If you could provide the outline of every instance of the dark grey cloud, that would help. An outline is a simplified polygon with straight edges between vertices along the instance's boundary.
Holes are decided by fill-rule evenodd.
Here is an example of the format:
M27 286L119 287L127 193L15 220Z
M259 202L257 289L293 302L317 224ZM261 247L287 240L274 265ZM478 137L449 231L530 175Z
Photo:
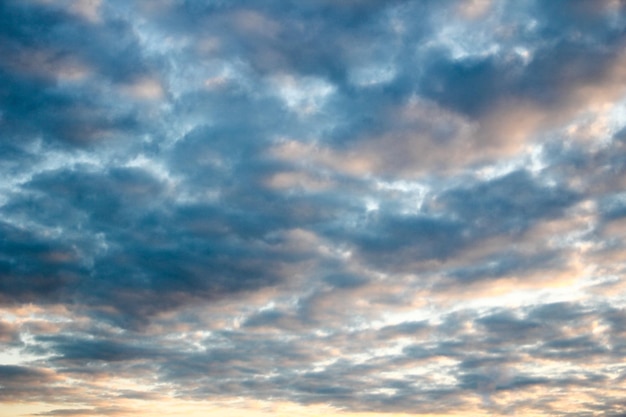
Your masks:
M3 365L0 369L3 379L10 379L8 378L19 380L17 379L27 380L39 377L43 377L46 373L37 369L33 369L21 366Z
M59 387L53 388L52 386L57 380L56 375L50 369L34 367L14 365L2 365L0 368L0 380L2 388L0 390L0 398L5 402L9 403L13 401L17 398L28 398L35 401L49 398L53 395L72 395L73 390L65 387Z
M474 265L470 267L464 267L451 271L450 275L459 281L467 283L484 279L491 279L525 272L527 273L539 270L556 269L565 263L560 254L552 252L528 255L507 251L504 253L498 253L480 263L478 262Z
M542 184L541 180L533 178L528 171L520 170L490 181L476 183L469 187L464 186L444 192L436 201L441 203L462 218L470 220L471 224L485 234L499 233L519 233L528 229L533 223L545 218L557 217L569 206L575 203L579 197L572 191L563 186L549 186Z
M494 236L502 236L511 239L520 239L532 228L544 221L562 216L565 210L579 201L581 197L575 192L562 185L545 185L524 169L500 177L484 181L469 180L463 186L454 186L439 193L427 196L422 212L413 214L401 214L382 210L362 216L354 229L347 232L343 224L340 231L332 230L329 235L335 238L344 238L353 245L364 262L370 263L384 270L415 270L417 262L432 260L444 261ZM556 250L533 254L517 253L513 246L507 250L494 253L492 257L470 267L453 271L451 275L467 280L480 279L481 276L498 277L514 271L535 269L559 264L561 255Z
M85 145L141 133L143 129L138 110L132 102L123 103L114 97L120 93L117 89L145 77L158 77L155 66L143 55L136 36L127 21L112 19L101 25L94 25L53 5L36 4L10 1L2 4L3 27L0 37L0 47L6 59L0 70L0 77L4 86L0 100L3 130L11 132L11 136L4 136L3 140L14 144L18 141L27 143L36 138L55 144Z
M3 304L18 304L26 302L40 302L64 300L64 289L77 283L80 279L80 275L86 271L75 263L77 254L72 246L50 239L42 238L21 229L5 223L1 225L2 243L2 279L0 283L1 293L0 298Z
M497 53L482 57L452 58L445 52L438 57L432 57L429 63L430 67L425 73L422 93L444 104L472 117L479 117L507 100L523 101L527 99L545 109L563 106L563 100L569 100L572 88L602 79L604 74L620 55L624 38L624 5L611 6L609 2L576 1L572 2L559 1L546 4L531 2L506 3L507 14L500 17L501 23L507 25L507 30L493 35L501 47ZM525 64L524 57L515 53L515 47L530 48L532 55L529 62Z
M70 338L63 336L39 336L38 341L48 345L59 355L58 360L73 362L79 361L86 363L92 361L102 361L107 362L127 361L137 359L145 359L156 356L158 351L152 347L146 347L131 345L109 339L105 340L82 340L75 338Z

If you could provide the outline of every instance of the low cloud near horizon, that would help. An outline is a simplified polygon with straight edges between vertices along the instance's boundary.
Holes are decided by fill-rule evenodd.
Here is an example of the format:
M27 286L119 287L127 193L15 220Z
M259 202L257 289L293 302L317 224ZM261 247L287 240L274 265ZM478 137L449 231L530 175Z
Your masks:
M625 416L626 404L626 4L619 0L383 0L205 0L7 0L0 2L0 332L0 413L4 416L139 416L159 410L164 415L301 415Z

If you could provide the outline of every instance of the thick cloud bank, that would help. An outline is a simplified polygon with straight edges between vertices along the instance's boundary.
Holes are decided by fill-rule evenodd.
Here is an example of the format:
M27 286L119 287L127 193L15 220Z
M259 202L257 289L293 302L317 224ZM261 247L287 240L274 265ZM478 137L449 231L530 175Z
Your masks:
M195 412L278 413L293 406L303 415L370 412L405 414L623 416L626 409L626 4L618 0L387 0L237 0L5 0L0 3L0 406L13 415L133 416L155 409Z

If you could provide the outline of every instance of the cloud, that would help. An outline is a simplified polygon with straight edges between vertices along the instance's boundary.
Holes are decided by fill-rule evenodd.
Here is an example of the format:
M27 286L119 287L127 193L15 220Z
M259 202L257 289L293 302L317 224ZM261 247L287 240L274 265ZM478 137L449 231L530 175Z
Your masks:
M34 414L40 416L78 416L101 415L123 415L124 412L128 412L130 410L126 409L117 407L97 407L99 408L87 409L57 409L42 413Z
M596 414L617 415L623 411L625 324L623 309L624 213L624 6L616 1L495 2L487 1L240 1L46 1L4 1L0 11L0 205L0 402L40 407L33 415L141 415L151 404L210 409L226 404L260 414L277 411L281 404L297 404L304 416L326 407L334 413L386 413L500 415Z
M110 340L86 340L72 339L68 340L64 337L44 336L40 336L39 341L48 345L59 354L59 359L65 361L83 361L87 362L92 361L102 361L107 362L126 361L141 358L145 359L151 356L151 349L128 345Z
M53 386L61 380L50 369L15 365L2 365L0 368L0 380L2 387L0 391L0 397L3 402L11 403L17 399L28 398L33 401L42 400L42 401L55 395L72 395L74 391L66 387Z

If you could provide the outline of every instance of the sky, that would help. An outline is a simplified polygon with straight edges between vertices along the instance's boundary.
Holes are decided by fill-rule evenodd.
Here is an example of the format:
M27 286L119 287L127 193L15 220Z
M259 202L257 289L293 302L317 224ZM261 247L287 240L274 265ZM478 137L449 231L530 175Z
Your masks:
M0 13L0 416L138 417L143 416L297 416L364 417L525 416L626 417L626 1L613 0L1 0Z

